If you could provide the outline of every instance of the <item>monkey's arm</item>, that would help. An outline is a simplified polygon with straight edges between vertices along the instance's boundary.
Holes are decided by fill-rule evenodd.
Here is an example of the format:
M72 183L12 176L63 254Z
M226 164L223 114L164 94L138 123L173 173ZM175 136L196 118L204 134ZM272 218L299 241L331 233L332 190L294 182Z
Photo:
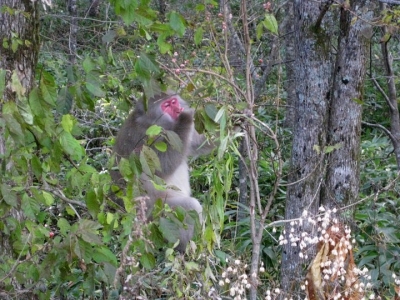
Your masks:
M181 113L176 123L172 129L178 136L182 143L182 147L181 151L176 150L172 145L167 145L167 150L163 152L157 151L158 156L160 161L162 171L158 175L163 178L172 174L183 162L187 162L187 157L191 150L191 139L192 131L194 130L193 125L193 111L186 111ZM164 128L167 126L163 126Z
M203 134L199 134L195 129L193 129L191 138L191 142L189 150L189 156L197 157L195 156L197 156L209 154L212 150L216 148L216 144L212 142L207 140L205 136Z

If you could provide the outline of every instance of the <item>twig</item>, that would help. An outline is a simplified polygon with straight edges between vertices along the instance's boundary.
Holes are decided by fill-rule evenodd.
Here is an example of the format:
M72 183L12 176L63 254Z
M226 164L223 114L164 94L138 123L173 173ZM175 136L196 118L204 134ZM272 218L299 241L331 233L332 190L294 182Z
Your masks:
M52 189L51 188L41 187L40 189L48 192L59 198L65 202L66 202L69 204L79 206L83 208L86 208L86 204L79 201L68 199L61 191Z

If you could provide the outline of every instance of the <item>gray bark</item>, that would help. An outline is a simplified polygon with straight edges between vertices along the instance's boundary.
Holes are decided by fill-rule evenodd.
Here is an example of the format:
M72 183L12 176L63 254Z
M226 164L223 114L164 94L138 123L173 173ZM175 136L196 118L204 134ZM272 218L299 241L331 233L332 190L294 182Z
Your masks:
M291 167L286 206L286 219L300 218L304 210L315 216L320 204L330 207L337 206L341 207L357 199L359 186L359 170L361 122L361 107L356 99L361 100L366 61L367 41L371 35L370 25L365 20L371 19L369 1L351 1L351 7L347 7L345 2L336 10L329 9L333 1L324 1L318 6L308 1L294 1L295 39L294 38L295 63L288 70L291 74L296 93L294 100L295 114ZM304 282L303 265L310 261L300 259L298 242L293 246L288 236L292 225L287 225L286 230L286 238L289 242L284 247L282 258L281 288L285 293L281 296L296 299L304 299L300 287ZM304 220L301 226L296 223L294 234L306 231L311 237L316 235L315 229ZM332 42L337 39L336 61L334 65ZM313 258L314 250L309 248L308 253L309 259ZM359 13L359 17L354 21L354 12ZM333 151L327 146L335 146Z
M20 82L28 91L32 88L34 80L34 72L38 57L39 49L39 26L38 5L37 1L23 0L2 0L1 5L17 11L21 11L27 14L19 13L11 14L6 11L0 13L0 39L2 42L0 49L0 69L7 70L6 77L6 83L10 82L11 78L12 72L17 72ZM6 88L4 94L0 96L6 101L15 101L15 93L11 90L11 86L6 84ZM11 45L16 42L17 38L22 41L14 51ZM3 46L6 41L9 46L8 48ZM12 38L12 33L16 34L15 38ZM2 107L0 101L0 109Z
M71 65L74 66L76 62L77 46L77 34L78 30L77 9L77 4L76 0L68 0L68 10L71 17L70 29L69 40L69 60Z
M323 18L327 8L322 4L318 5L311 1L294 1L293 5L294 13L294 44L295 60L292 66L293 70L292 78L296 93L294 104L295 112L290 174L286 202L286 219L292 219L299 218L305 209L311 214L316 214L318 210L320 188L324 175L323 153L315 148L324 149L326 142L326 125L331 83L332 57L330 50L330 27ZM304 282L303 275L302 261L299 256L299 246L292 247L289 237L291 225L285 227L288 242L284 247L282 257L281 280L282 300L286 297L300 297L292 299L304 299L304 295L300 296L299 287ZM294 235L304 231L313 236L313 228L305 221L302 226L296 225Z
M400 171L400 119L397 98L397 91L396 87L395 76L392 65L393 59L389 50L388 45L390 39L381 43L381 50L383 57L385 73L386 73L388 94L385 98L387 102L389 108L390 116L390 136L393 146L397 164L398 171ZM386 25L383 29L383 34L389 35L389 30ZM386 9L386 4L381 4L381 10Z
M11 14L5 10L0 10L0 40L3 44L0 48L0 70L6 70L5 85L5 89L3 93L0 97L0 120L3 116L2 111L3 106L2 103L10 101L18 102L17 94L12 90L11 77L15 73L26 92L19 91L23 98L28 95L34 84L34 73L37 62L39 50L39 18L38 1L22 0L2 0L1 5L7 7L20 13ZM6 257L13 254L11 242L8 235L2 230L0 234L0 257ZM2 171L12 168L12 162L8 161L3 161L0 159L0 177L3 183L8 183ZM6 143L3 130L0 126L0 157L6 153ZM21 216L17 209L11 209L9 214L17 220L21 220ZM20 299L32 299L33 295L24 295L22 294L17 297ZM2 299L12 299L3 294ZM23 41L14 47L17 41ZM12 33L16 35L13 38Z
M293 130L294 126L295 111L294 107L296 95L294 72L295 53L294 48L294 34L295 30L293 21L293 3L289 0L285 5L285 9L286 17L283 21L283 40L285 51L285 61L286 75L285 88L287 96L286 103L287 107L285 113L285 126Z
M328 130L328 145L338 147L328 155L326 182L321 202L326 207L343 207L357 200L359 189L359 171L361 124L361 115L362 111L361 102L365 76L368 50L368 41L372 35L372 26L365 21L372 19L372 10L366 10L364 14L360 13L360 18L352 25L352 20L354 16L352 12L361 7L367 8L365 1L353 1L350 10L341 8L340 17L340 27L338 49L334 75L333 90L330 107Z

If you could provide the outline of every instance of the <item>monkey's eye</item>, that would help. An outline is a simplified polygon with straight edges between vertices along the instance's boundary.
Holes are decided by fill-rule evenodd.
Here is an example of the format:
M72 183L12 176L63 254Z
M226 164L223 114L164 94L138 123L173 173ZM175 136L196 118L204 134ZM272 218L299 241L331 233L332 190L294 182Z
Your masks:
M177 103L176 102L176 100L174 99L170 102L173 104Z

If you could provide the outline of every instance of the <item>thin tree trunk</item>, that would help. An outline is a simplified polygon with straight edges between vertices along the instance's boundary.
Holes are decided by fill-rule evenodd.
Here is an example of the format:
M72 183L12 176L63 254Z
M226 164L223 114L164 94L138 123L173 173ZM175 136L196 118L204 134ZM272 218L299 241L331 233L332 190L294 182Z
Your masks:
M248 174L247 167L245 161L248 157L247 153L245 137L240 142L239 150L241 154L241 158L239 160L238 172L239 180L239 203L242 205L238 208L238 212L237 221L239 221L245 218L246 217L246 213L244 209L242 208L247 207L248 207L249 203L248 198Z
M386 75L388 88L388 93L387 102L389 107L390 115L390 137L394 148L394 152L396 157L397 167L398 171L400 171L400 119L397 98L397 92L395 82L395 77L392 64L393 59L389 50L388 47L389 38L388 40L389 32L387 26L383 26L383 32L387 39L381 43L381 47ZM386 8L386 4L381 3L381 12Z
M76 62L77 46L77 38L78 26L77 21L78 23L77 16L77 5L76 0L68 0L68 10L71 17L70 27L69 42L69 60L71 65L74 66Z
M293 2L289 1L285 4L285 9L286 17L283 21L283 25L282 26L283 30L285 54L285 61L286 75L285 88L287 95L286 103L287 107L285 113L285 126L291 129L295 128L294 127L295 115L295 111L294 107L296 96L296 85L294 84L295 80L294 66L295 60L294 37L295 28L294 27L293 18L294 14L293 9Z

